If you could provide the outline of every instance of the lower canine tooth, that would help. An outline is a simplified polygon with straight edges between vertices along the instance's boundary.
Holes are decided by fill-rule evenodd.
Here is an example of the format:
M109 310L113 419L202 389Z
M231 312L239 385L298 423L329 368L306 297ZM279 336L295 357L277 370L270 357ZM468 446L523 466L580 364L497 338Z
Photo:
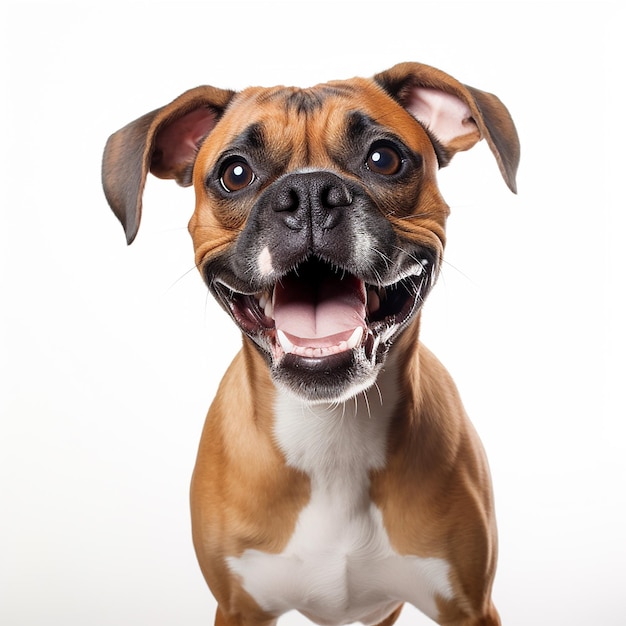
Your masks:
M287 354L293 352L295 346L289 341L284 332L279 329L276 330L278 340L283 350Z
M353 349L360 343L363 333L363 327L357 327L354 331L351 336L346 343L347 349L349 350Z

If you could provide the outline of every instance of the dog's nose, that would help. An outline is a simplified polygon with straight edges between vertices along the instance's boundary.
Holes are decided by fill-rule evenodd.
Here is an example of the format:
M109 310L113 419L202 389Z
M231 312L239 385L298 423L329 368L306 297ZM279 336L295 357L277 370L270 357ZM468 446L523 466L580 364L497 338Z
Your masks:
M308 226L328 230L334 228L342 221L343 213L340 209L350 206L352 202L352 194L342 179L338 176L330 172L307 172L290 174L282 179L275 190L271 205L272 209L279 214L286 226L292 230L302 230Z

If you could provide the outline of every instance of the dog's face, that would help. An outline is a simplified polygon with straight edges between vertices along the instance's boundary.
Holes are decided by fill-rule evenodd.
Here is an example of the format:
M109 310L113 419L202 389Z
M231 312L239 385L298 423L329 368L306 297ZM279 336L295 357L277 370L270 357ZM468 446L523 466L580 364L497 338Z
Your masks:
M257 345L269 364L274 380L311 399L336 399L371 385L393 340L414 319L437 272L443 248L444 224L448 210L435 185L437 158L427 132L397 103L390 112L388 98L367 81L302 90L291 89L251 90L238 95L200 149L193 174L198 203L191 224L197 263L210 289L245 334Z
M440 268L448 208L437 189L436 172L459 149L467 149L485 135L511 188L518 149L512 123L497 98L472 90L426 66L405 64L373 78L330 83L305 90L292 88L249 89L237 94L205 87L190 91L165 108L143 117L112 137L105 153L104 176L108 199L133 239L138 224L140 203L133 210L121 196L139 198L147 166L157 175L172 178L195 187L196 207L190 225L197 265L212 293L265 358L275 382L310 401L342 400L372 385L394 341L415 320ZM143 147L143 169L139 189L121 190L115 164L128 161L131 143L136 156ZM424 87L418 76L421 71L428 79ZM496 105L498 113L484 114Z

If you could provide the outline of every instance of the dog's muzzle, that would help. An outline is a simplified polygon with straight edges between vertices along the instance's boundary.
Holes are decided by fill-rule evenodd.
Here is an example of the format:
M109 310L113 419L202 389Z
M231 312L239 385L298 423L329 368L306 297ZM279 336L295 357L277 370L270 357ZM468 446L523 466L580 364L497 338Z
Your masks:
M353 395L373 384L392 342L417 314L436 276L438 262L436 253L422 245L399 237L362 185L328 172L308 172L287 175L269 186L259 197L243 231L228 252L206 263L203 274L213 294L268 361L274 380L311 401L339 400Z

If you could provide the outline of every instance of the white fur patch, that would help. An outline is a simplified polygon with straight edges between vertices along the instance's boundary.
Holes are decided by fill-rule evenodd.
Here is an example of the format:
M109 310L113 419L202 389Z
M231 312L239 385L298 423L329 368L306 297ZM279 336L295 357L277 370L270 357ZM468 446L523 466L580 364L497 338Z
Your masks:
M277 616L295 608L319 625L344 624L359 621L369 625L379 622L403 602L407 601L435 620L437 616L436 595L451 599L452 591L448 576L449 566L443 559L400 555L391 548L380 510L369 500L369 471L383 466L389 422L396 396L393 376L388 371L379 378L380 391L375 387L352 401L332 406L307 404L281 390L276 405L275 437L289 464L310 475L312 491L309 503L301 512L293 535L283 552L277 555L247 549L239 558L228 559L231 570L242 578L244 588L264 610ZM382 407L380 396L386 400Z
M259 254L257 261L259 271L262 276L267 276L274 272L271 253L268 246L264 247Z

